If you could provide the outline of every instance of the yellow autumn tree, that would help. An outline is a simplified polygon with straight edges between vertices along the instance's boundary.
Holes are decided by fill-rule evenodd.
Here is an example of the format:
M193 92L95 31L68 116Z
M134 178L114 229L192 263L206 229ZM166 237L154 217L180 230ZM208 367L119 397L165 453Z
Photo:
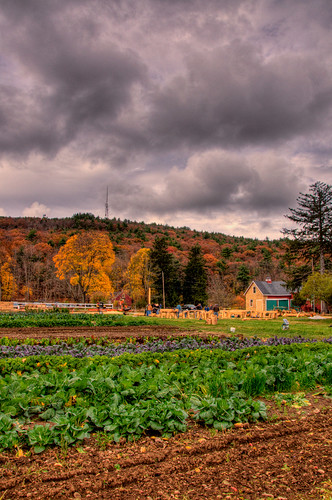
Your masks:
M147 300L148 290L152 285L152 274L150 260L150 249L146 248L142 248L131 257L126 273L126 276L128 283L127 287L131 296L136 304L145 303Z
M6 262L0 266L0 300L8 301L12 299L17 290L17 286L13 275L11 271L10 264L10 260Z
M113 291L112 283L109 277L113 264L115 260L115 256L112 244L107 235L103 233L92 233L86 232L70 237L54 258L54 262L57 270L57 276L62 280L67 279L73 287L76 287L83 297L84 303L89 298L107 299Z

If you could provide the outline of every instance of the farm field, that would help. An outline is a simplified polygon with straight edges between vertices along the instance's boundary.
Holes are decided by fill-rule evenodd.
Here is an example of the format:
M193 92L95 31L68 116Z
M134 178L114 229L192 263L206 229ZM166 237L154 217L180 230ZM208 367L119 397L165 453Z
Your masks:
M108 336L113 339L131 337L147 336L159 336L196 334L217 335L231 335L231 328L235 328L235 335L265 338L275 336L281 337L286 334L282 329L283 318L265 320L253 319L244 321L236 318L218 320L217 325L208 325L204 320L188 319L166 319L116 315L61 314L47 313L19 313L0 314L0 336L13 336L22 335L23 339L26 335L39 336L58 336L62 339L66 336L89 336L93 335L100 336ZM322 319L289 317L290 326L287 332L288 336L300 336L317 339L332 336L332 316Z
M19 422L18 433L12 429L13 448L2 445L0 456L0 499L31 498L197 499L315 499L330 500L332 496L332 467L331 342L311 343L313 339L322 340L331 337L331 320L291 319L291 331L281 332L282 320L260 321L223 320L215 327L194 320L184 323L170 320L144 321L133 325L130 318L122 318L122 325L78 326L41 326L0 328L0 339L2 346L1 416L7 414ZM110 406L109 393L120 398L115 405L123 410L117 423L102 413L101 406ZM94 359L87 349L96 349L129 346L129 354L118 352L111 359L103 354ZM300 336L309 339L303 344L259 345L271 337L276 337L275 344L283 342L282 337ZM64 418L69 415L76 417L76 435L70 428L66 435L62 433ZM148 414L135 428L125 423L128 408L139 418ZM63 348L73 349L74 359L58 350L57 356L49 355L60 339ZM45 443L31 432L42 427L50 428ZM53 401L53 390L44 390L52 385L61 390ZM234 324L239 338L230 337L229 330ZM14 356L3 349L18 349ZM257 345L245 339L256 336ZM167 345L169 350L162 352L160 345ZM78 416L82 408L86 412L82 418ZM224 352L217 345L221 341Z

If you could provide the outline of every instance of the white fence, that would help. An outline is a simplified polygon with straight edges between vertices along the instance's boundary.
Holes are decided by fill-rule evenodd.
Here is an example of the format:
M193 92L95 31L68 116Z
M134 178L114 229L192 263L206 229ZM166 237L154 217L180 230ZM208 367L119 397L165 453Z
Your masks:
M72 303L50 302L13 302L14 308L19 310L27 308L48 309L60 308L65 309L76 309L83 310L99 308L97 304L85 303ZM113 303L107 303L102 305L104 309L113 309Z

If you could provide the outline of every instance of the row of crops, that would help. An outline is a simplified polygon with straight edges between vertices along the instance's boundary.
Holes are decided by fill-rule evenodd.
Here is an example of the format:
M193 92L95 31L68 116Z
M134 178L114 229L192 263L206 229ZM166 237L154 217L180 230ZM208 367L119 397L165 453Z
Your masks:
M0 328L13 328L36 327L62 327L93 326L110 326L127 325L138 326L147 323L146 317L131 317L115 314L84 314L86 313L70 314L69 310L61 311L56 311L36 312L35 311L8 313L0 313ZM153 318L149 318L148 323L153 324L158 322Z
M90 338L69 338L65 341L52 338L34 339L16 340L5 337L0 339L0 359L9 358L23 358L36 355L61 356L69 355L80 358L86 357L105 356L113 357L122 355L127 353L138 354L145 352L171 352L183 349L195 350L199 349L232 351L254 347L317 343L317 339L308 339L304 337L271 337L263 340L257 337L244 338L232 337L219 338L211 336L206 339L195 336L189 336L182 338L169 338L168 340L144 338L129 338L124 342L112 342L106 337L98 339ZM326 343L332 344L332 337L320 340Z
M161 349L162 345L170 345L173 341L140 341L110 346L105 339L98 345L89 339L76 343L73 339L57 344L47 340L39 342L28 340L23 344L3 338L1 348L21 349L21 355L4 356L0 361L0 450L34 446L35 452L41 452L49 445L67 446L82 440L94 433L105 433L109 439L117 441L122 437L132 441L145 434L158 434L165 436L184 431L192 421L220 430L228 428L239 422L248 422L266 418L265 404L258 400L260 396L274 395L284 391L297 391L313 389L317 384L325 387L327 392L331 393L332 379L332 341L295 343L275 339L275 344L261 345L259 339L251 339L252 344L239 346L239 339L228 339L228 345L216 346L217 340L203 341L188 338L179 340L176 349ZM32 352L24 349L59 348L58 352ZM121 345L122 353L102 352L97 349L114 349ZM77 349L78 355L73 355L72 349ZM139 347L142 351L130 350Z

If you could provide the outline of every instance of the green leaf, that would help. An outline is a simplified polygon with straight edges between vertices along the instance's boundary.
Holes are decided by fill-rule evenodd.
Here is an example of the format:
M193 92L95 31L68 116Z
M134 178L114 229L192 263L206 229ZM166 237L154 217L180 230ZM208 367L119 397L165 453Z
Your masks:
M40 445L36 445L35 447L34 445L34 451L37 455L38 454L44 451L45 449L45 447Z
M53 408L49 408L40 414L39 417L44 420L50 420L55 416L56 412Z

